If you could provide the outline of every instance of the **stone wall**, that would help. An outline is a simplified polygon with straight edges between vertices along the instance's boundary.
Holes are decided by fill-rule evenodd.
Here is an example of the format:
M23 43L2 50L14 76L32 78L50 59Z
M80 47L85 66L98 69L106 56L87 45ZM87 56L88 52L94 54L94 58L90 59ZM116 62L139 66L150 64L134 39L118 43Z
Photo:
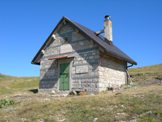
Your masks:
M49 60L50 57L61 56L65 56L74 57L72 61L71 59L70 76L70 90L96 92L98 91L98 72L99 56L99 52L98 47L94 42L83 35L77 30L70 25L70 24L66 23L60 27L55 34L56 38L46 49L44 54L41 60L40 69L40 89L45 89L58 90L59 72L59 64L62 60L66 60L65 59L51 60Z
M78 55L76 55L73 61L72 70L72 75L71 73L72 79L72 84L73 82L72 89L73 89L77 91L82 90L80 91L97 92L98 88L98 71L99 55L98 51L95 47L94 49L88 50L83 52L79 52Z
M99 69L99 91L103 91L108 89L109 88L114 88L119 87L124 84L126 84L127 81L126 68L127 65L126 62L123 62L114 58L110 56L102 55L100 58L100 65L98 69Z

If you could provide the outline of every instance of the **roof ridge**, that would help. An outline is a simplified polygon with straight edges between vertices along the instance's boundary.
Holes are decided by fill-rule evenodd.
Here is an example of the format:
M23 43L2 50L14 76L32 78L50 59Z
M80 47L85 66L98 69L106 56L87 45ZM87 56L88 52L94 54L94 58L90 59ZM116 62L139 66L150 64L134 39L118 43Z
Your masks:
M37 64L41 63L37 61L37 57L41 58L41 53L40 53L42 49L45 49L46 45L47 42L50 41L50 37L55 31L58 27L58 26L62 21L66 20L73 25L82 32L86 35L91 39L93 40L99 45L103 48L104 48L106 52L115 57L119 59L127 62L133 64L138 64L126 54L118 48L113 44L111 44L111 45L105 42L104 41L104 40L100 38L100 37L96 35L94 31L74 21L69 19L68 17L63 16L61 20L58 23L47 39L43 45L39 50L34 58L33 57L32 63Z

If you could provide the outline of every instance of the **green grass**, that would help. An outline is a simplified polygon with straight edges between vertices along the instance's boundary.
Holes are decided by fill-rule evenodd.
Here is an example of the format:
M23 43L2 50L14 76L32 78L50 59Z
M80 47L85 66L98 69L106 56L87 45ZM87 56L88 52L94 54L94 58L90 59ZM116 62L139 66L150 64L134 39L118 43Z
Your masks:
M138 74L136 73L143 74L151 74L162 75L162 64L158 64L158 65L147 66L138 68L131 68L129 69L129 73L133 75L134 74Z
M14 101L9 99L1 99L0 102L0 108L6 107L10 105L13 105L14 103Z
M38 84L39 78L37 77L14 77L0 74L0 95L9 94L17 92L19 92L32 89L33 88L38 88Z
M158 82L160 78L161 80L162 78L162 64L158 64L160 65L155 65L149 66L138 68L130 68L129 70L129 74L130 74L133 81L136 82L140 83L145 84L152 82L152 83L154 82Z
M140 68L134 68L129 70L132 79L135 83L135 85L131 87L126 87L122 92L118 94L110 91L106 92L96 95L92 96L88 95L80 96L57 97L53 97L48 94L34 94L27 91L33 88L38 88L38 78L33 77L29 78L22 78L0 75L0 99L8 99L14 102L14 104L4 107L0 108L0 122L7 122L5 121L14 122L62 122L92 122L96 117L97 121L95 122L114 122L135 120L138 122L162 122L162 85L154 81L157 81L156 77L162 77L162 64L152 66Z

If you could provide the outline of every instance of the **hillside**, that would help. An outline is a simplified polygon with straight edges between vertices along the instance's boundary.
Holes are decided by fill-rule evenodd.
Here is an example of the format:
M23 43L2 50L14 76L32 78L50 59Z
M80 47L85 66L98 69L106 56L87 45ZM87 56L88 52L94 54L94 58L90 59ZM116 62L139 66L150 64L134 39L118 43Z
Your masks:
M134 82L139 84L140 85L147 85L157 83L161 82L159 81L162 80L162 64L158 64L160 65L155 65L149 66L138 68L133 68L129 69L129 73L131 77L132 81L134 81Z
M30 90L34 88L38 88L38 82L39 80L38 79L40 78L36 77L17 77L9 76L1 74L0 75L0 95L9 94L17 92L25 91Z
M129 70L133 84L129 86L125 86L119 91L114 92L110 91L104 92L100 94L96 95L71 96L65 97L55 97L51 94L34 94L28 91L33 88L37 88L38 84L38 78L21 78L4 76L0 76L0 87L5 90L0 90L0 99L5 101L6 99L7 103L5 107L0 107L0 122L7 122L5 121L14 122L162 122L162 85L159 84L159 79L162 75L162 64L158 65L150 66L149 67L135 68ZM11 92L8 91L12 91L12 95Z

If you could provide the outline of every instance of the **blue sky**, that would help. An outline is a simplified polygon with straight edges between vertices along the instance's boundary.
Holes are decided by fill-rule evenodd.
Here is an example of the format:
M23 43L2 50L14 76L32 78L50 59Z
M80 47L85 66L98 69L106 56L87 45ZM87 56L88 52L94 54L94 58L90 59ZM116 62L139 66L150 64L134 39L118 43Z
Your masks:
M1 0L0 3L0 73L16 76L39 76L39 66L30 64L32 59L38 50L44 42L50 33L62 16L65 16L86 26L95 31L103 29L103 21L106 14L110 15L113 22L113 42L121 49L138 62L137 68L138 67L149 65L162 63L162 1L160 0L13 0Z

